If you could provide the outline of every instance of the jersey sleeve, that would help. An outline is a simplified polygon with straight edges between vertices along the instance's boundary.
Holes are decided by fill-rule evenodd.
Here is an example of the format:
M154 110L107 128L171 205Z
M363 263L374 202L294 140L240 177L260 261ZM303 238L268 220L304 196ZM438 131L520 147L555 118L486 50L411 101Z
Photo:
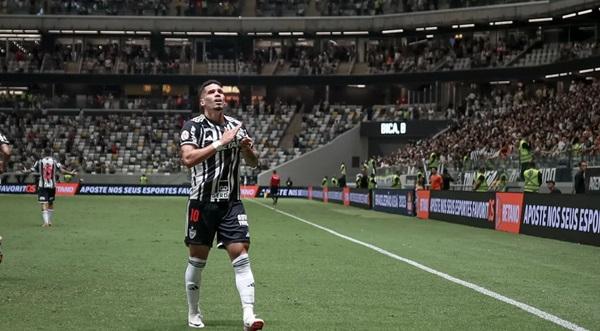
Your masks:
M10 143L6 136L1 133L0 134L0 145L7 144L7 145L10 144Z
M242 138L244 137L251 137L250 133L248 129L245 125L246 124L242 124L242 127L240 129L240 136L241 134Z
M37 172L38 167L39 165L39 161L36 161L32 167L29 169L33 172Z
M202 131L201 127L192 121L187 121L184 125L181 131L180 136L180 146L187 145L192 145L198 147L200 146L199 141L200 141L201 131Z

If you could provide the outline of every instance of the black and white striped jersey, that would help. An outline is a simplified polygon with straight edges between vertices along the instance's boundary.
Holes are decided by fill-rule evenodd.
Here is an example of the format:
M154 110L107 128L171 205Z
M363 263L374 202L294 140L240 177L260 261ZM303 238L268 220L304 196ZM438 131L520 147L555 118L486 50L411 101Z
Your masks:
M234 201L240 199L240 189L239 168L241 157L239 142L243 137L249 134L243 126L233 141L211 157L191 168L191 183L190 200L196 199L202 201ZM220 139L225 131L233 128L242 123L230 116L225 116L225 125L219 125L207 119L204 115L200 115L185 123L180 134L180 145L192 145L198 148L203 148Z
M0 132L0 145L6 144L10 144L10 143L6 136L1 133L3 132Z
M36 162L31 169L34 172L39 173L38 188L45 188L54 189L56 186L56 179L57 171L62 171L62 165L57 161L51 157L44 157Z

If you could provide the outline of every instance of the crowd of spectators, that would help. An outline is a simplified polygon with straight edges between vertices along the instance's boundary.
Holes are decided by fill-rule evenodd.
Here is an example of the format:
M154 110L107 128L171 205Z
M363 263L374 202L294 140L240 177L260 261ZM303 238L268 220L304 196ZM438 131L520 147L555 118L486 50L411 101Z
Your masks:
M141 0L137 1L129 0L15 0L2 0L0 4L0 13L40 15L126 15L149 16L239 16L241 0L208 0L198 1L176 0Z
M489 37L454 36L448 39L426 39L408 44L401 44L399 40L370 42L363 60L368 66L369 73L390 73L453 70L467 70L473 68L537 65L588 57L600 54L600 45L595 42L577 42L554 44L546 44L540 41L529 41L523 35L511 35L493 40ZM110 43L100 44L89 42L82 44L57 44L49 50L42 50L38 43L22 44L10 41L8 50L0 51L0 72L53 72L115 74L190 74L193 66L201 62L194 62L198 57L188 44L175 46L166 45L160 50L153 49L145 42ZM208 73L233 74L272 74L276 72L263 72L262 68L269 63L277 63L276 68L285 69L287 74L308 75L325 75L337 73L340 63L348 63L348 68L361 63L355 45L343 45L331 40L320 45L304 44L292 44L279 47L259 48L227 57L220 56L215 61L213 56L205 60L210 67Z
M200 1L176 0L65 0L1 0L0 5L0 13L40 15L116 15L161 16L240 16L245 1L233 0L204 0ZM317 14L325 16L344 16L375 15L467 7L519 2L528 1L525 0L410 0L315 0L314 4ZM311 0L256 0L256 12L251 16L306 16Z
M492 41L489 37L460 37L454 36L448 39L438 39L424 40L403 46L385 45L369 45L367 52L367 60L372 73L385 72L403 72L464 69L480 67L488 67L505 66L528 46L526 37L510 35L506 40L502 38Z
M73 115L44 114L32 112L23 112L19 113L0 113L0 120L8 125L4 130L5 134L10 137L14 151L8 167L14 171L27 169L48 149L67 167L85 173L137 173L141 172L156 173L169 173L181 171L178 155L178 134L184 119L183 115L164 114L151 116L143 113L95 115L81 113Z
M305 16L309 0L256 0L256 16L275 16L279 17L284 16Z
M513 91L494 90L489 96L481 97L472 92L467 98L467 106L464 112L448 111L454 119L453 126L441 135L404 146L397 153L379 158L381 166L396 165L421 166L423 159L428 159L431 153L439 155L442 162L457 169L464 169L468 163L474 166L483 164L488 160L506 160L514 157L518 163L517 144L523 139L529 143L535 156L540 159L554 159L559 160L571 158L575 160L588 156L600 156L600 81L572 83L564 91L557 92L554 88L539 88L529 94L521 87Z
M521 2L526 2L526 0L469 0L471 1L460 0L397 0L316 0L316 5L317 9L322 16L346 16L377 15L399 13L406 13L420 11L424 11L453 8L458 8L508 3Z
M355 60L356 56L356 51L354 46L342 46L330 40L321 50L315 47L307 47L291 46L283 48L279 55L279 59L281 66L288 62L290 71L299 75L325 75L337 73L337 68L340 62L349 62Z
M12 110L34 110L43 112L49 109L82 109L127 110L188 110L192 108L188 95L178 95L158 97L138 96L120 96L109 93L104 93L89 95L80 95L56 94L53 97L38 93L25 92L19 94L13 93L8 93L0 94L0 108Z

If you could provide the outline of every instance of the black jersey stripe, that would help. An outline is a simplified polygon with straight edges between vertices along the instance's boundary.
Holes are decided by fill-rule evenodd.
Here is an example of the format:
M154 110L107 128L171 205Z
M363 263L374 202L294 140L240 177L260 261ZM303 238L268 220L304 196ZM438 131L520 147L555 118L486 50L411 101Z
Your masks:
M219 191L219 185L226 185L229 189L229 200L238 200L240 195L239 180L240 148L234 143L227 146L222 150L192 168L190 175L192 187L190 193L190 199L197 199L203 201L210 201ZM198 141L198 148L204 148L208 146L213 142L222 138L224 132L235 127L240 122L228 116L227 115L225 125L219 125L210 121L201 115L185 123L182 132L186 130L185 137L190 137L186 141Z

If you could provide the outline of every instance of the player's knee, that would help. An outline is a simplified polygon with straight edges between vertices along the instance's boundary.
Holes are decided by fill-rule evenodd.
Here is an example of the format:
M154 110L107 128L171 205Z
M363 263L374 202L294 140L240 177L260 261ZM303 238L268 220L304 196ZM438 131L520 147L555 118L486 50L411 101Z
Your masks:
M195 258L206 260L208 256L210 249L211 248L207 246L197 245L190 244L192 245L189 245L189 256Z
M234 243L227 246L227 250L229 254L231 260L233 261L243 255L247 255L249 250L249 243L247 242L244 242L240 243Z

